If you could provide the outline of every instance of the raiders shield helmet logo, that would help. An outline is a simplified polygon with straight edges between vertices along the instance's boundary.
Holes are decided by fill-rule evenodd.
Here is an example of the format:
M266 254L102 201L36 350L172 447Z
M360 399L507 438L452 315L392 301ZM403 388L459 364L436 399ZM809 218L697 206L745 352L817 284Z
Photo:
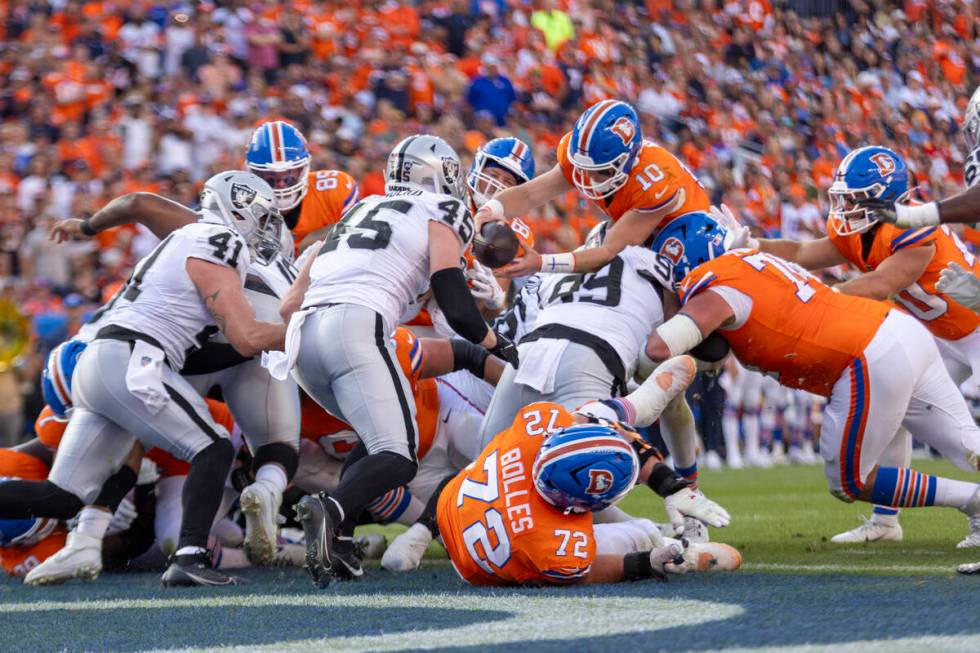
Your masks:
M610 471L602 469L589 469L589 485L586 489L586 493L594 495L602 495L609 491L613 484L613 476Z
M441 157L443 174L447 182L452 185L456 183L459 173L459 161L449 157Z
M626 117L622 116L614 122L612 126L609 129L622 139L622 141L625 146L629 146L635 135L635 127L631 121Z
M230 195L232 204L236 209L245 209L251 205L257 195L257 191L246 185L238 183L232 183Z

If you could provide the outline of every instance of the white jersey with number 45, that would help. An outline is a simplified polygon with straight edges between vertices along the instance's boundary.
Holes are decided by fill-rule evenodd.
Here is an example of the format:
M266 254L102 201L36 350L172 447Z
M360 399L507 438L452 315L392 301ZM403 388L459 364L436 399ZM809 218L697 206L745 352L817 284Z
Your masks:
M216 223L198 222L183 227L171 233L147 256L138 263L134 274L118 296L120 300L103 317L105 325L117 325L151 337L160 343L172 367L178 370L182 367L188 350L200 347L217 328L206 305L186 271L186 260L194 258L235 269L243 283L250 263L250 253L242 236L232 229Z
M411 301L428 289L430 272L428 224L430 220L443 223L452 228L459 240L459 256L463 253L472 238L474 229L471 215L462 202L448 195L417 191L408 191L366 198L350 209L342 220L332 229L311 269L311 283L304 299L303 308L339 303L353 304L368 307L381 315L390 334Z
M661 290L654 272L658 256L648 248L632 246L626 248L608 264L596 272L585 274L545 274L538 292L540 311L531 330L550 324L563 325L598 336L614 348L621 359L626 370L630 370L639 356L650 332L664 320Z

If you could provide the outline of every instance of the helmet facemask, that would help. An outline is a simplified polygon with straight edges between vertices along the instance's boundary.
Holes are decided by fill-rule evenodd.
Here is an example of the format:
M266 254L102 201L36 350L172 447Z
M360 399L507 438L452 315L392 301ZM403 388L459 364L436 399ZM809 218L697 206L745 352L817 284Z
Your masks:
M625 152L611 162L599 165L592 164L588 158L574 155L570 157L573 168L572 173L572 181L575 186L586 198L596 201L604 199L618 191L628 181L628 170L633 154Z
M482 152L478 152L475 158L474 163L466 179L466 183L469 189L473 202L477 208L481 207L498 193L509 188L519 185L522 181L510 170L491 157Z
M874 216L873 212L860 206L857 202L881 197L887 189L886 184L874 184L868 187L860 189L848 188L845 182L840 180L833 182L828 191L831 206L829 213L835 232L841 236L863 233L879 222ZM905 200L910 193L906 192L894 200L900 202Z
M201 208L203 212L217 218L219 222L235 230L243 236L253 259L267 264L272 260L281 248L281 232L283 221L280 211L270 202L256 197L247 206L239 207L225 206L218 193L206 186L201 195Z
M249 171L260 177L272 187L276 206L279 211L287 211L299 205L307 193L308 189L310 161L306 158L299 161L262 165L249 163L247 166Z

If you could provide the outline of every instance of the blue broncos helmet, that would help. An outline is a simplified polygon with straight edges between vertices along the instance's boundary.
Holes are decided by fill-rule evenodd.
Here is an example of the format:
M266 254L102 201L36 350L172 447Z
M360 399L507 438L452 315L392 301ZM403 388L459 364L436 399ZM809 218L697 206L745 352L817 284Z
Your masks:
M614 504L632 489L639 475L639 461L632 447L613 427L597 424L584 424L571 426L553 433L545 439L532 467L532 477L538 493L549 503L560 509L570 512L585 512L601 510Z
M73 373L79 357L88 344L77 339L73 339L62 343L53 349L49 355L45 368L42 373L42 394L46 402L56 416L62 419L66 418L68 411L72 406L71 388Z
M613 194L625 184L643 142L638 115L632 106L624 102L612 100L604 100L587 109L576 122L568 142L567 156L573 168L572 179L575 186L586 197L593 200L600 200Z
M31 546L51 534L58 524L58 520L53 518L25 518L21 519L0 519L0 547Z
M876 198L890 202L904 201L909 191L909 170L904 160L894 150L879 146L869 146L854 150L847 154L838 166L833 182L828 191L831 206L830 213L831 223L837 234L843 236L864 232L878 221L871 212L856 205L857 201L870 198Z
M272 121L261 124L253 133L246 152L246 169L260 177L272 187L277 208L281 211L287 211L298 205L307 194L311 156L308 150L306 140L298 129L283 121Z
M669 222L658 234L654 241L652 248L662 262L666 263L669 268L673 290L677 290L685 276L698 266L719 256L728 251L732 235L706 212L697 211L684 214Z
M485 173L488 167L497 167L513 175L517 185L525 183L535 176L535 163L531 147L523 141L513 136L493 139L477 150L467 176L466 183L471 193L472 200L477 207L482 206L497 193L509 187L497 179Z

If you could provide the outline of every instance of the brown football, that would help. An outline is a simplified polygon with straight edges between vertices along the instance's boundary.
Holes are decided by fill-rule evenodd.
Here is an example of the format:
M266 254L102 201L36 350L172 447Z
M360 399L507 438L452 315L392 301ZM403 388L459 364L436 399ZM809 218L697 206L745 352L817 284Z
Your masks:
M473 256L482 264L490 268L499 268L511 262L517 255L519 248L519 242L517 237L508 225L498 222L484 223L479 233L474 238L472 248Z

